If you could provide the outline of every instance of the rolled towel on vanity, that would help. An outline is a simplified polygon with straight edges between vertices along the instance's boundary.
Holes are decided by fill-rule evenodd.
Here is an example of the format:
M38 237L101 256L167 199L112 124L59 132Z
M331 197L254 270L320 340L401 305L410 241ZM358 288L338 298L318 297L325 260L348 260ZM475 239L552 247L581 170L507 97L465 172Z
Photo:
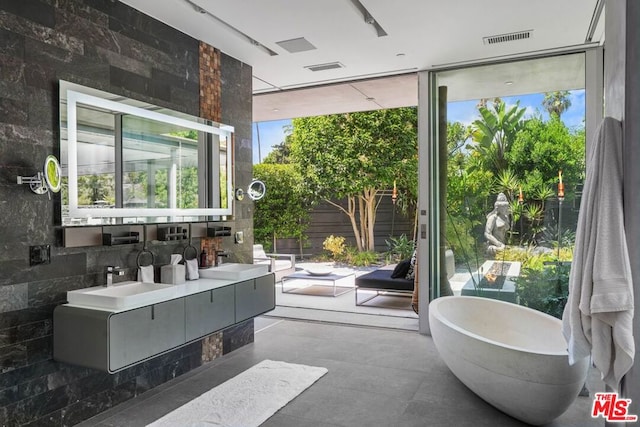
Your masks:
M153 265L150 265L146 266L140 266L138 270L138 281L146 283L154 283L154 267Z
M198 264L196 257L195 259L191 259L185 260L187 272L187 280L194 280L199 279Z

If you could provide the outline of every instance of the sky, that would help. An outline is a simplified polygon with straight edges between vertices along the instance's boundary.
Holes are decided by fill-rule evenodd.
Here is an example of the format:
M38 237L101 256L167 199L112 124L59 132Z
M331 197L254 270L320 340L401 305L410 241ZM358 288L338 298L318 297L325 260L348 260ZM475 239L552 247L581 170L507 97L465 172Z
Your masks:
M271 151L272 147L283 142L285 137L285 127L291 126L291 119L253 123L253 163L257 165ZM583 126L585 114L585 90L580 90L570 91L571 107L560 116L570 130ZM471 101L449 102L447 115L449 122L459 121L465 125L471 124L479 115L476 108L478 100ZM542 107L543 94L533 94L502 98L508 106L513 105L519 100L521 107L526 107L525 119L540 114L544 120L548 120L548 114Z
M285 138L285 127L291 125L291 119L285 119L287 120L267 121L253 123L252 128L253 135L252 139L253 143L253 164L260 163L270 151L272 151L273 146L277 145L283 142Z

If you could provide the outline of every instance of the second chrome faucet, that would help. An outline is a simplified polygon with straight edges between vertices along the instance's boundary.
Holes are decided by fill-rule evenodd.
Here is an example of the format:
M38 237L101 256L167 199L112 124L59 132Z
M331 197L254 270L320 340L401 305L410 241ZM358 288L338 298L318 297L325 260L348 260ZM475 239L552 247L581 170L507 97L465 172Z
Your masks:
M106 286L108 287L113 285L113 276L114 274L119 276L124 275L124 270L118 266L108 266L105 268L106 282Z
M227 252L219 250L218 250L216 251L215 252L215 266L219 266L220 265L223 263L223 258L227 258L229 255Z

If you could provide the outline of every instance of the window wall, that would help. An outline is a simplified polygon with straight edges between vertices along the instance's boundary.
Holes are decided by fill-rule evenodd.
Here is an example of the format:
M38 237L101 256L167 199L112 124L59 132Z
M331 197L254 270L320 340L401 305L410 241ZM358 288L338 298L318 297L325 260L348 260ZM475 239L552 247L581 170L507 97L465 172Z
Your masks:
M559 317L564 307L585 169L585 148L594 123L601 117L601 105L588 95L599 79L592 76L600 54L595 52L579 52L564 55L424 73L420 77L421 100L429 99L420 105L420 254L419 268L429 272L420 281L422 314L431 299L444 295L469 295L500 299L534 308ZM446 254L453 252L457 273L450 278L438 273L445 270ZM428 332L427 317L421 315L421 331Z

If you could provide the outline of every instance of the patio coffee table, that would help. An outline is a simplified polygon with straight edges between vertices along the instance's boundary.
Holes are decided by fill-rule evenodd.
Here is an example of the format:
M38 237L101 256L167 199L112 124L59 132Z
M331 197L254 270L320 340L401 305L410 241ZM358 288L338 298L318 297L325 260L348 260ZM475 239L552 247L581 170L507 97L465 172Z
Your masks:
M298 272L282 277L282 293L296 293L309 295L326 296L331 296L336 297L351 291L356 288L353 286L346 287L342 286L337 286L336 282L351 276L355 277L355 273L353 272L342 274L313 275L303 271L304 272ZM332 282L333 290L333 295L322 295L299 292L307 288L293 288L285 291L285 282L290 280L303 280L323 282ZM308 287L316 285L321 286L330 286L320 283L317 283L306 286ZM342 292L337 292L337 288L343 288Z

